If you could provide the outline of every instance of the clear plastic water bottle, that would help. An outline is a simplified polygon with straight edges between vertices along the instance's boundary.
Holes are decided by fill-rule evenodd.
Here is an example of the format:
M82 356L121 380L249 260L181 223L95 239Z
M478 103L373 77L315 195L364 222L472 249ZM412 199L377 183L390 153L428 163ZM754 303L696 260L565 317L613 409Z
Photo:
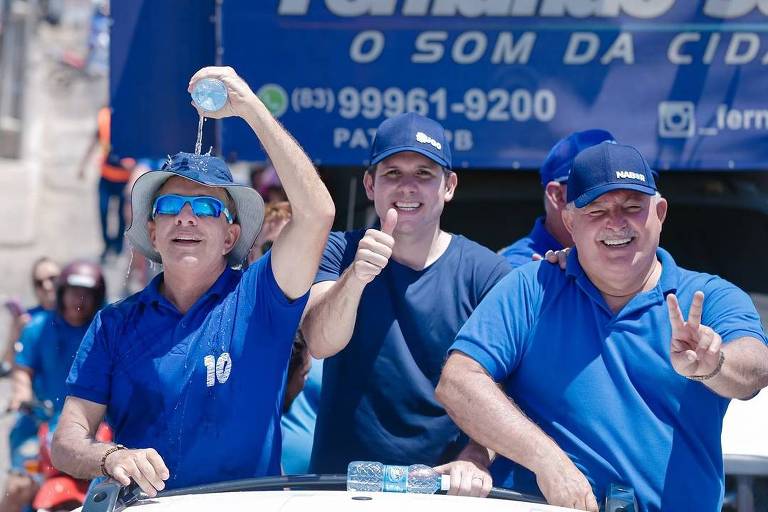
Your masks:
M193 100L198 107L202 110L210 112L214 112L223 108L227 101L228 95L226 85L220 80L213 78L206 78L196 82L191 93Z
M420 464L404 466L385 465L379 462L365 461L353 461L348 465L347 480L347 490L369 492L391 492L432 494L439 490L448 490L450 486L450 475L441 475L428 466Z

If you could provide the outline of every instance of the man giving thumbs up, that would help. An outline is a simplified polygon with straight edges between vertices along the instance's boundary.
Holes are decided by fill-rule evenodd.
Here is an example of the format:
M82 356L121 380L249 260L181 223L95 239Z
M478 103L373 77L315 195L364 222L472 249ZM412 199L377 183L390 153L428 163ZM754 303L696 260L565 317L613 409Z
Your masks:
M434 466L455 460L461 451L461 460L437 469L451 475L451 493L485 495L492 484L485 468L489 461L488 452L471 443L462 451L466 441L433 395L447 350L462 325L488 291L511 269L503 258L464 237L440 230L440 219L445 203L453 199L458 177L451 169L451 153L442 125L412 112L385 120L378 129L372 145L371 164L364 176L364 187L378 214L380 225L368 230L331 233L311 293L302 328L313 356L325 359L323 385L310 470L319 473L343 473L351 460L373 460L391 464L427 463Z

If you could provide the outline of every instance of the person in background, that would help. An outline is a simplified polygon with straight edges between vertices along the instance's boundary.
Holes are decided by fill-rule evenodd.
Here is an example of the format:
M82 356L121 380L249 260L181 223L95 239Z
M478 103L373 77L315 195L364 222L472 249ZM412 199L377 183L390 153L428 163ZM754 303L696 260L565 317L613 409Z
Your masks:
M321 391L323 361L312 358L307 347L305 340L300 330L296 334L288 375L288 379L281 426L283 437L281 465L284 474L298 475L308 473L314 437L315 426Z
M32 265L31 278L34 294L38 304L26 310L16 300L9 300L5 305L12 317L6 346L2 359L3 365L9 367L13 362L15 350L15 345L19 338L21 332L34 315L40 312L54 310L56 302L55 283L61 271L60 266L49 258L44 256L36 260Z
M83 179L86 167L96 149L100 151L100 177L98 187L101 230L104 246L101 257L103 263L110 254L118 256L122 253L124 233L126 225L123 213L125 206L125 199L124 190L131 176L131 172L136 163L134 159L120 156L112 151L111 140L111 109L107 105L98 111L97 130L93 140L83 157L78 172L78 178ZM118 229L114 234L110 230L110 205L111 201L117 201L117 219Z
M18 412L24 404L34 401L51 403L54 416L50 421L55 424L57 415L61 412L66 394L66 378L80 343L92 319L105 300L106 287L101 268L97 265L89 262L79 261L67 265L58 276L55 288L56 306L54 311L44 310L34 315L22 331L12 373L12 394L8 410ZM37 486L33 478L24 470L23 461L29 458L28 447L35 449L38 421L29 414L19 411L19 420L10 437L11 455L11 470L8 477L6 492L0 500L0 510L4 512L18 512L31 503ZM20 425L24 425L26 432L22 432ZM22 422L31 422L31 428Z
M527 236L500 250L499 254L506 258L513 268L541 258L550 250L557 251L573 245L571 237L563 223L561 214L566 204L568 177L572 167L574 158L583 150L605 141L615 140L607 130L591 129L573 133L558 141L551 149L540 168L541 183L544 188L544 200L545 216L536 219L533 229Z
M721 510L724 486L721 434L723 416L731 398L749 399L768 384L768 344L756 309L746 293L720 277L679 268L670 254L659 247L660 234L669 206L657 191L654 176L643 156L634 147L605 142L582 151L574 160L563 219L576 247L568 252L566 269L541 261L518 268L494 288L466 322L452 346L436 394L459 426L471 437L498 454L491 470L498 485L531 494L540 492L550 504L596 512L613 483L632 488L642 511Z

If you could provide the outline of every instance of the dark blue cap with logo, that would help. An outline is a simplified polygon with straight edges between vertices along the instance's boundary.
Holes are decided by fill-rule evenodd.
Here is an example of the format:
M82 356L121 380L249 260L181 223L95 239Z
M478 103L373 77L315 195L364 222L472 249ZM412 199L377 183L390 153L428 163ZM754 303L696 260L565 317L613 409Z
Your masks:
M541 166L540 171L541 184L544 186L551 181L561 182L567 182L569 174L573 165L574 158L583 150L608 140L614 140L613 135L607 131L599 129L592 129L575 132L560 140L553 146Z
M606 141L584 150L576 156L568 182L567 202L574 202L576 207L580 208L587 205L602 195L613 190L634 190L649 195L654 195L657 191L653 173L646 161L637 149L631 146Z
M437 122L429 118L411 112L398 115L390 118L381 123L377 130L371 149L370 164L374 165L394 154L406 151L411 151L419 153L448 169L451 169L451 152L444 128Z

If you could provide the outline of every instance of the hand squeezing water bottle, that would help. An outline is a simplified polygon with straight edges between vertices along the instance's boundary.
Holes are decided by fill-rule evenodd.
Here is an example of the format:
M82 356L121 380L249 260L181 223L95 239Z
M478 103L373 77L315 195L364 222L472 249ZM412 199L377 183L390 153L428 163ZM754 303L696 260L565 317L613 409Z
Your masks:
M348 465L347 480L347 490L353 491L376 492L390 492L432 494L440 490L450 490L450 476L440 474L430 467L425 465L419 464L408 466L385 465L379 462L365 461L353 461Z
M194 83L191 93L194 102L199 109L206 112L215 112L223 108L227 101L228 95L226 85L221 80L214 78L205 78Z

